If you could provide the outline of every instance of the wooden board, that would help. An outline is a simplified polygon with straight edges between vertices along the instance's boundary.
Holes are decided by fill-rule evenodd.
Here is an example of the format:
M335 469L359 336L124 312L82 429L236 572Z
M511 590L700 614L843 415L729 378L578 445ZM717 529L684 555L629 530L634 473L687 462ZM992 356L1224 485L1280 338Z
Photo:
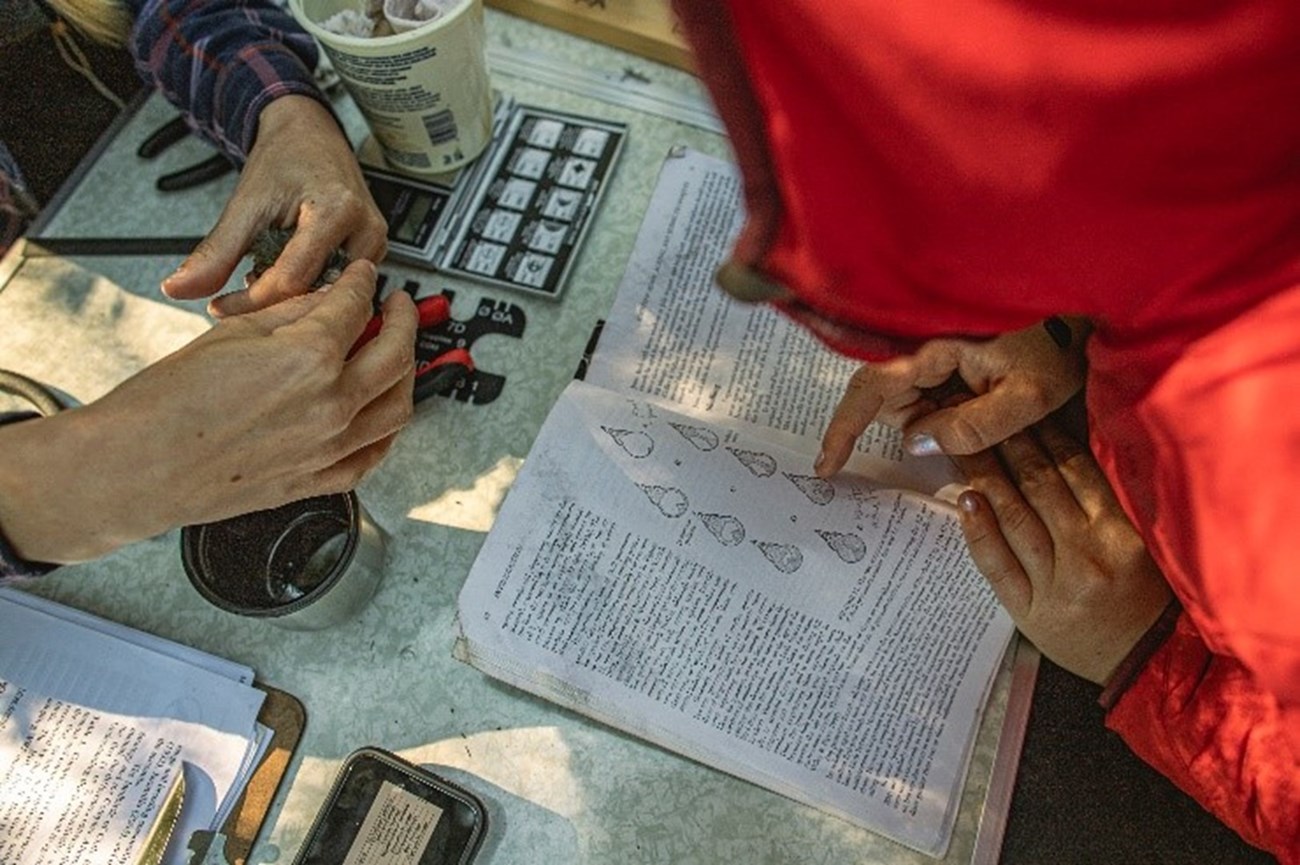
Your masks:
M610 45L680 69L694 72L693 61L668 0L485 0L486 5L582 37Z
M267 751L223 827L226 838L223 861L236 865L246 865L253 846L260 832L270 807L305 728L306 714L302 703L291 694L255 681L253 685L266 692L267 696L258 715L258 721L272 730L273 735Z

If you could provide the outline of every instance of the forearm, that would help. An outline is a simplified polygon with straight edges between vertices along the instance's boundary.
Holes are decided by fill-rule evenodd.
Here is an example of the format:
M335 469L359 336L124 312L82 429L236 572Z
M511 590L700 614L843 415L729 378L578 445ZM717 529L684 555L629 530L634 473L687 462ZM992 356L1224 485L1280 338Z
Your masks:
M1107 723L1140 756L1248 841L1277 855L1283 863L1300 863L1300 761L1293 743L1300 740L1300 715L1284 710L1271 695L1260 691L1244 668L1233 659L1210 652L1184 614L1173 633L1106 717Z
M264 0L219 0L198 4L183 0L127 0L135 18L130 47L141 75L188 115L193 125L229 155L242 163L253 144L261 111L273 100L292 93L307 96L328 105L311 75L318 56L314 42L285 11Z
M326 106L314 98L299 94L290 94L267 103L259 115L256 132L257 139L275 143L283 148L285 142L306 140L312 142L313 147L323 154L328 147L339 147L343 150L333 156L344 163L355 163L355 157L347 140L342 134L336 118Z
M0 525L22 558L59 563L83 561L179 526L214 521L308 497L352 489L381 460L410 416L417 314L409 295L396 291L382 303L380 333L354 353L349 351L372 318L377 272L367 259L351 263L330 288L223 321L176 351L152 363L88 405L41 418L0 427Z
M92 559L152 533L155 527L146 525L146 509L124 488L114 492L109 474L103 470L103 441L97 441L86 409L75 409L54 416L0 426L0 518L0 529L15 553L28 561L65 564Z

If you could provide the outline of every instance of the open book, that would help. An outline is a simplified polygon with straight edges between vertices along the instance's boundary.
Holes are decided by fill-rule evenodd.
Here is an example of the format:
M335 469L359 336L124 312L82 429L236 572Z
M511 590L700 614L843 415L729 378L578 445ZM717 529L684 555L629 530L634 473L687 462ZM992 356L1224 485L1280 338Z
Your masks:
M737 232L741 215L736 170L725 162L681 149L668 158L585 381L570 384L547 419L460 593L458 656L490 675L709 765L864 826L933 857L947 850L977 722L1013 626L968 558L950 499L959 480L947 460L905 458L896 433L873 427L841 476L823 481L811 473L821 431L855 364L834 355L770 309L733 303L712 285L711 275Z

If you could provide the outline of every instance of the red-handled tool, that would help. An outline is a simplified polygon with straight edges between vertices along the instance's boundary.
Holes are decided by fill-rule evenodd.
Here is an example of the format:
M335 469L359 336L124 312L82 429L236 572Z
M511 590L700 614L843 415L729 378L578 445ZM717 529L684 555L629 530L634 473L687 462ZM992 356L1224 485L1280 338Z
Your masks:
M450 303L445 295L437 294L416 301L417 317L417 330L435 326L446 322L450 316ZM375 314L368 322L360 335L350 349L347 357L351 358L359 349L375 337L381 331L383 319L381 315Z
M416 370L413 398L417 402L431 395L445 393L474 371L474 364L468 351L463 348L453 348L418 366Z
M422 329L444 323L450 316L450 302L444 294L437 294L419 300L416 304L418 318L417 329Z

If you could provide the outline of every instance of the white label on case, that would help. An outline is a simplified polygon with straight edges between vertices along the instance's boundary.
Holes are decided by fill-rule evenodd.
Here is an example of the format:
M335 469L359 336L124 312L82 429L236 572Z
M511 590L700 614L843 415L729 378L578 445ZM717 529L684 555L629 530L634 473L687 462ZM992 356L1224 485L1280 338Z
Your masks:
M384 780L342 865L417 865L444 810L389 782Z

